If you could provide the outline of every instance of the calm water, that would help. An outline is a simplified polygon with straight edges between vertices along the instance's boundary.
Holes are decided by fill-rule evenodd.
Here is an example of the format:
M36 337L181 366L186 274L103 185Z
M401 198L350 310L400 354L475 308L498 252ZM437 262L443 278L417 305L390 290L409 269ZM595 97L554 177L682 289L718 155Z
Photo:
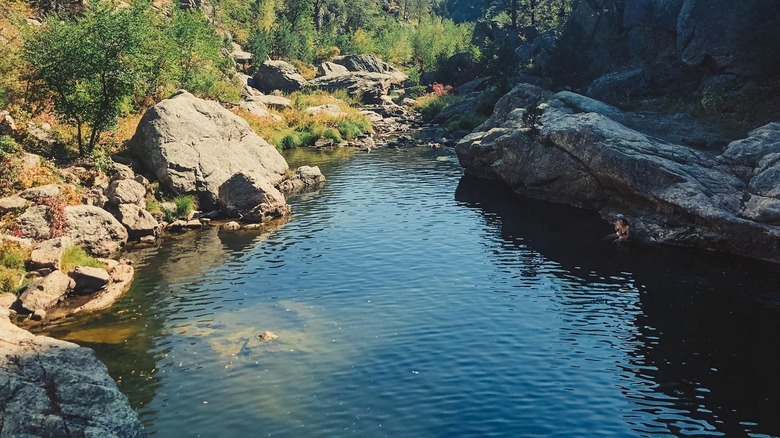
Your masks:
M780 279L774 267L740 259L681 250L637 247L617 248L600 240L611 228L592 213L513 197L496 186L465 178L450 152L433 150L387 151L338 158L322 165L329 182L318 194L292 200L294 216L290 222L263 233L205 232L182 237L162 247L139 255L137 278L130 292L108 313L51 328L50 333L94 347L139 412L150 433L160 437L340 436L379 437L519 436L780 435ZM267 329L279 335L278 341L262 342L257 335Z

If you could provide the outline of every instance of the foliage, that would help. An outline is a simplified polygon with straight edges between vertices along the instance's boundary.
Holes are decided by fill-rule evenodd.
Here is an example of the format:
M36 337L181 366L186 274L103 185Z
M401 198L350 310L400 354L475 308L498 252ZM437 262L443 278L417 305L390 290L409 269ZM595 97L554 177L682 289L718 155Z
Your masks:
M25 270L25 265L29 259L30 251L13 242L7 241L0 241L0 266L10 269L19 270Z
M176 213L179 218L188 217L191 213L197 209L197 201L194 196L190 195L185 195L177 197L173 201L176 207Z
M449 120L446 125L447 127L447 131L451 133L460 130L471 131L486 121L488 116L477 114L473 112L465 114L460 114Z
M514 27L523 26L534 26L544 30L562 25L567 15L567 11L571 9L571 0L483 0L483 4L484 16L489 19L505 20Z
M69 272L79 266L98 268L104 268L104 265L97 259L89 255L82 247L76 245L65 249L61 258L60 264L62 272Z
M63 198L59 197L48 197L38 200L37 204L47 206L50 231L51 238L56 238L65 235L68 225L64 209L67 205Z
M46 17L44 26L38 31L27 36L24 56L34 67L33 78L53 93L54 109L62 121L76 126L80 156L84 156L93 150L103 132L115 125L119 116L134 93L135 85L141 78L141 64L138 59L144 56L145 43L149 34L147 12L143 3L135 1L130 7L119 8L110 3L96 2L90 4L82 16L74 18L53 14Z
M448 95L437 95L435 92L428 95L418 98L414 106L414 109L421 113L424 120L429 121L437 116L441 110L455 102L458 98L457 96L446 94Z
M222 75L221 69L226 70L229 65L228 60L221 55L222 39L200 10L183 10L179 8L174 8L170 24L165 30L167 38L170 43L170 57L173 62L171 66L177 81L181 87L197 94L209 92L220 79Z
M2 135L0 138L0 159L4 158L8 155L12 155L21 151L21 146L11 137L7 135Z
M525 109L522 116L522 121L526 128L533 134L537 133L542 125L540 119L544 110L547 107L546 104L541 104L537 106L531 106Z
M25 266L30 256L30 251L13 242L7 241L0 241L0 294L5 293L14 293L18 291L20 285L20 281L23 277L26 271Z

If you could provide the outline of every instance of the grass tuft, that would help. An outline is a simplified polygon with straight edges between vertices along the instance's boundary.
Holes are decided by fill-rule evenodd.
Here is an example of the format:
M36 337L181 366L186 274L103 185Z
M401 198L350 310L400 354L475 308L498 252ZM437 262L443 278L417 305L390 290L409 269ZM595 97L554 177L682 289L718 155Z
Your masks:
M69 272L78 266L84 266L98 268L104 268L104 266L97 258L90 256L81 246L73 246L66 249L63 253L60 264L62 272Z

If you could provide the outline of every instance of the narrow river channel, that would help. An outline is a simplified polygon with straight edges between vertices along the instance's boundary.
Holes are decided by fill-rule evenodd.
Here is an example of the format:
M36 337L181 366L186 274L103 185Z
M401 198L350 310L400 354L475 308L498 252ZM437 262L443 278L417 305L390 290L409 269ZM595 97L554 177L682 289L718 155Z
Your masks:
M595 213L513 197L500 187L465 177L451 151L424 149L374 151L321 161L328 182L320 192L292 199L293 217L288 223L262 233L208 231L181 236L159 248L138 253L137 277L129 293L107 313L50 327L47 333L94 348L141 416L150 434L161 437L281 437L624 436L679 435L780 436L780 275L776 267L749 260L680 249L612 245L600 239L612 230ZM280 337L267 343L257 336L268 329Z

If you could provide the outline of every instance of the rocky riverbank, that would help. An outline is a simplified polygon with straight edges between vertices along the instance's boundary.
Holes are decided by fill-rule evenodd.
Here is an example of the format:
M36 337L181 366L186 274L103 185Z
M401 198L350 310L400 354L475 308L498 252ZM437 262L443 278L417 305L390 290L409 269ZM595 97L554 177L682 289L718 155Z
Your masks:
M663 139L643 129L634 116L604 103L570 92L553 93L524 83L499 100L492 118L459 143L456 150L461 163L469 174L505 181L517 194L597 210L609 221L619 212L625 214L631 223L633 240L698 247L780 262L780 144L780 124L773 123L752 131L747 138L731 142L722 153L708 152Z
M116 437L130 438L147 436L137 415L129 405L126 396L120 392L104 365L96 358L92 350L72 343L41 336L35 336L9 322L8 301L4 297L0 297L4 305L0 307L0 401L0 437L38 436L42 437L85 436Z

